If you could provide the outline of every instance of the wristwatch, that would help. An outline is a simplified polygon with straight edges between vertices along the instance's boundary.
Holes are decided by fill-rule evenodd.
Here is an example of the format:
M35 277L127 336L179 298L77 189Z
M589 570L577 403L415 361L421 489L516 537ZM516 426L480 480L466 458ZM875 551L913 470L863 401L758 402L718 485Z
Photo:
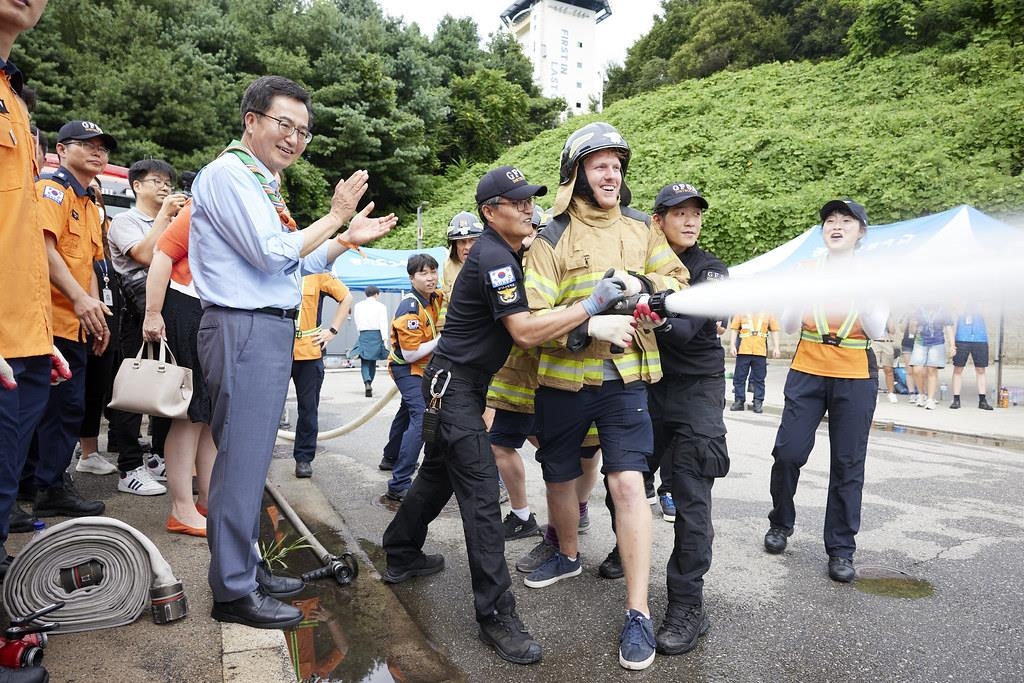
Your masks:
M333 335L337 336L338 332L338 330L332 327L329 327L329 333L330 331Z

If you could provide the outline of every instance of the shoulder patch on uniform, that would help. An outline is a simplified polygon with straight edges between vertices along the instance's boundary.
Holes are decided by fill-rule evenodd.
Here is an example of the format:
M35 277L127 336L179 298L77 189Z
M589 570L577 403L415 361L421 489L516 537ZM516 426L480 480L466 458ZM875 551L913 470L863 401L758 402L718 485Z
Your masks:
M52 186L48 185L44 187L42 196L46 199L50 199L59 205L62 205L65 195L64 191Z
M418 319L409 319L407 322L407 330L417 330L421 327Z
M511 265L507 265L488 272L491 284L494 289L500 289L516 284L516 276L515 271Z
M515 283L495 288L497 293L499 302L504 305L513 304L519 300L519 288Z

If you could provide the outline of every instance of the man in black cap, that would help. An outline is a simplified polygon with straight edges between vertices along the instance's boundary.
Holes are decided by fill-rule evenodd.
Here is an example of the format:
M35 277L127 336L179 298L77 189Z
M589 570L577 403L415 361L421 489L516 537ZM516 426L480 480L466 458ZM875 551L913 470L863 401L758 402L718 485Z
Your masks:
M522 241L532 233L533 197L546 195L547 187L529 184L519 169L507 165L488 172L477 185L476 200L485 228L456 281L443 334L423 377L423 391L428 410L424 420L425 456L419 472L382 540L388 560L382 579L392 584L443 570L445 561L441 555L425 555L422 550L430 521L434 520L454 493L462 513L480 637L505 660L525 665L541 660L542 647L532 639L515 610L515 599L510 590L511 581L504 555L504 537L498 495L497 472L482 417L487 388L493 374L502 366L513 343L525 349L563 335L620 300L624 286L620 279L605 278L588 298L549 315L535 316L529 312L521 262ZM618 325L617 342L625 345L630 339L632 319L627 316L605 316Z
M116 148L116 141L92 121L72 120L59 129L56 149L61 165L53 175L37 182L39 224L43 231L48 253L53 322L54 344L67 360L71 371L70 380L52 387L45 413L37 428L28 459L35 463L34 478L35 490L34 513L37 517L62 516L76 517L103 514L104 502L84 500L64 479L63 475L72 458L85 408L85 370L89 344L95 355L102 355L110 340L106 317L111 315L112 292L105 287L101 292L92 262L105 258L99 212L92 200L91 182L107 167L109 153Z
M648 386L648 405L654 429L654 453L650 472L661 466L662 487L658 491L675 503L674 544L666 569L668 600L666 615L655 637L659 653L670 655L681 654L694 648L698 640L710 627L703 600L703 577L710 567L712 556L711 494L714 478L726 476L729 466L723 410L725 392L724 351L717 334L716 317L685 316L661 318L640 303L637 313L646 329L653 329L661 355L663 379ZM690 274L692 287L727 277L727 267L715 255L697 246L702 226L702 215L708 204L697 188L684 182L665 186L658 194L652 212L654 221Z

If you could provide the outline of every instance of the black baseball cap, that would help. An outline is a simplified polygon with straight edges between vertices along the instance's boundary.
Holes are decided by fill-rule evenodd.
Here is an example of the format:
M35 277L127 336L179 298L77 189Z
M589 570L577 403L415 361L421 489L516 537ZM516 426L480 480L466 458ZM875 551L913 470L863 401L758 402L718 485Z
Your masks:
M865 226L869 224L868 217L865 208L860 204L850 199L835 199L827 202L819 211L820 220L824 222L835 210L855 218Z
M652 213L657 214L671 207L675 206L693 198L697 198L702 209L706 209L710 206L697 187L686 183L676 183L665 186L661 189L657 195Z
M547 192L547 186L529 184L520 170L512 166L502 166L487 172L480 180L477 186L475 197L478 206L489 200L498 197L504 197L515 200L519 200L537 196L544 196Z
M116 140L108 134L104 133L98 125L90 121L76 120L72 120L61 127L58 132L57 141L61 143L71 140L87 140L99 137L107 148L112 151L116 150L117 146Z

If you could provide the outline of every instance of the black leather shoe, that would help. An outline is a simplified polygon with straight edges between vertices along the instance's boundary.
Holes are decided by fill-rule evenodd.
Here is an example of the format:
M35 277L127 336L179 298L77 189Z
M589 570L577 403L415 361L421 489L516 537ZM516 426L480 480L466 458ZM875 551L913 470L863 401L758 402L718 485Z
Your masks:
M598 571L600 577L608 579L618 579L623 577L624 573L618 549L616 545L600 565Z
M952 400L949 409L960 409L961 405L959 396L955 396Z
M767 552L773 554L778 554L783 552L787 546L787 538L792 535L794 529L788 529L777 526L771 526L764 538L764 547Z
M993 410L993 408L987 401L985 397L981 397L979 400L979 409L989 411Z
M298 478L310 478L312 475L312 467L310 462L297 461L295 465L295 476Z
M656 635L656 646L659 653L669 655L676 655L688 652L695 647L700 636L704 635L710 629L711 624L703 605L688 605L669 602L665 617Z
M274 575L264 561L257 564L256 571L256 580L259 586L270 596L276 599L282 599L294 596L302 592L306 584L300 579L288 576Z
M395 462L382 458L378 466L378 469L384 471L392 471L394 468Z
M854 580L856 573L852 559L834 557L829 557L828 566L828 573L830 578L834 581L848 583Z
M385 493L385 497L390 500L397 502L403 502L407 494L407 490L400 491L392 489L389 487Z
M372 397L373 393L372 392L372 386L370 382L364 382L364 389L365 397Z
M445 566L444 557L439 554L429 555L421 554L414 563L408 568L403 570L395 568L389 565L382 575L382 580L386 583L395 584L403 582L418 576L425 576L437 573L443 570Z
M36 495L33 511L36 517L47 517L58 516L77 517L102 515L105 509L103 501L91 501L84 499L74 488L64 484L39 490Z
M284 603L269 595L260 587L251 593L236 600L225 602L214 602L210 616L217 621L242 624L253 628L270 629L283 629L296 627L303 619L302 611L290 605Z
M9 532L16 533L21 533L32 532L34 528L33 524L36 518L24 510L16 501L11 510L9 517Z
M737 400L732 403L730 407L730 411L743 411L745 408L743 400Z
M754 400L752 404L752 412L759 414L763 413L763 401Z

